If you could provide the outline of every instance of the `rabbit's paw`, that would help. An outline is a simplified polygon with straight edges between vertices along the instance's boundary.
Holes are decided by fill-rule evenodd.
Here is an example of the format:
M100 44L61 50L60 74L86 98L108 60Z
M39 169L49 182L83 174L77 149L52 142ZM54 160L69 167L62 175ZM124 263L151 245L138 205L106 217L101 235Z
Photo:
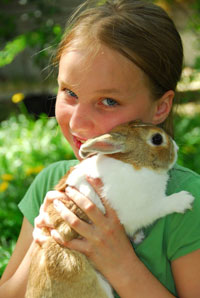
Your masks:
M139 230L139 231L135 233L133 237L133 241L135 244L139 244L144 240L145 236L144 232L142 231L144 230Z
M173 201L174 211L174 212L183 213L187 210L190 209L192 209L192 204L194 200L194 198L190 193L185 191L181 191L181 192L173 194L168 197L169 201L167 202L171 201L171 204Z

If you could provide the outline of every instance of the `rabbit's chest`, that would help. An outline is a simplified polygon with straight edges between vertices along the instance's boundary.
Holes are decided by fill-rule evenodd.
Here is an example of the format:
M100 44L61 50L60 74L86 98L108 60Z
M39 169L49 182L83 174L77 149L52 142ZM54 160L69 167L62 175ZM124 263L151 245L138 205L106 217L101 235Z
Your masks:
M145 168L136 171L131 164L125 163L119 160L102 155L96 155L81 162L67 178L67 184L77 187L80 191L82 193L88 197L104 212L104 208L102 204L94 190L85 178L88 176L101 179L104 185L102 191L102 195L108 200L110 204L115 210L122 209L129 209L131 210L136 209L140 206L146 206L147 201L150 202L158 199L165 194L166 185L168 177L166 173L158 173L152 170Z

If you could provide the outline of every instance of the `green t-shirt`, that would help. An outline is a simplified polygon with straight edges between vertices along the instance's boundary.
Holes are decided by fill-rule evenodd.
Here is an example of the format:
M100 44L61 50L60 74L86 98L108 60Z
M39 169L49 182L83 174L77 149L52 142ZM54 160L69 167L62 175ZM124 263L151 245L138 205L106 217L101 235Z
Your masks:
M169 195L184 190L190 192L195 198L192 209L183 214L174 213L160 219L150 226L144 229L145 239L139 245L133 244L136 254L152 273L173 295L177 296L171 268L171 261L198 249L200 249L200 175L197 174L188 169L176 165L170 172L170 177L167 189L167 194ZM38 215L40 207L47 191L52 190L64 174L68 171L70 167L78 163L77 159L69 161L61 161L53 164L46 168L37 176L19 205L20 210L33 226L35 216L36 217Z

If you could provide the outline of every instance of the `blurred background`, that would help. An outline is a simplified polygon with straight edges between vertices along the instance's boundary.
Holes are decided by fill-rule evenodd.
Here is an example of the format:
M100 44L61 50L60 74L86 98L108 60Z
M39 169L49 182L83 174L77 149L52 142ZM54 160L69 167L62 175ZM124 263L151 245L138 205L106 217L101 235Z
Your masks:
M47 165L57 160L74 158L72 150L62 136L54 118L54 111L57 86L56 80L58 71L52 66L52 59L62 35L68 17L80 3L85 1L77 0L0 0L0 232L0 275L1 275L9 259L17 239L22 220L22 215L18 210L17 205L36 175ZM175 140L180 146L178 163L200 173L200 31L200 0L155 0L154 2L164 8L173 19L183 39L185 58L182 79L178 86L177 95L178 103L176 107L175 124Z

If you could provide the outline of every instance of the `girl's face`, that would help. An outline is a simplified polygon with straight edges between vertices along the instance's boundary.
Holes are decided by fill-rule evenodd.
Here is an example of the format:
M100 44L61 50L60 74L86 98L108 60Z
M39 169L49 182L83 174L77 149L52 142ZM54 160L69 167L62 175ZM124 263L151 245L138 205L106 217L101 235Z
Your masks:
M57 97L56 108L56 117L63 134L72 147L77 158L80 159L78 152L82 142L86 140L108 132L117 125L133 120L139 119L145 122L154 122L154 118L157 108L157 102L152 100L142 71L135 65L125 57L116 51L112 50L105 46L101 46L98 54L92 57L88 56L87 50L69 50L63 54L60 61L58 79L59 88Z

